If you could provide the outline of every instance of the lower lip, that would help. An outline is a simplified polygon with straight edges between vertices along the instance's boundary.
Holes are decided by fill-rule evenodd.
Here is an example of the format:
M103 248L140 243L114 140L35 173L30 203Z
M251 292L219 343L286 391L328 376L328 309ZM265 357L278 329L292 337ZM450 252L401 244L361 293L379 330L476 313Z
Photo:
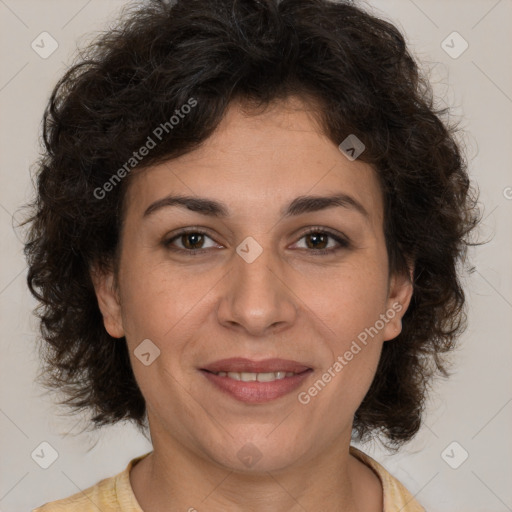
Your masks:
M237 381L228 377L222 377L210 372L203 370L200 371L218 388L240 401L248 403L264 403L279 398L288 394L297 389L309 376L314 370L310 369L299 374L269 382L260 382L256 381L250 382Z

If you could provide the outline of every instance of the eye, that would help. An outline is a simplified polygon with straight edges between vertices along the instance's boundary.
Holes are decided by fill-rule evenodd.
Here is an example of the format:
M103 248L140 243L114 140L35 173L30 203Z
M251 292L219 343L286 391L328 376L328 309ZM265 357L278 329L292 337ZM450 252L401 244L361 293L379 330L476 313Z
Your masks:
M206 232L196 228L197 229L190 229L182 231L173 237L163 242L164 246L168 249L183 253L185 252L189 255L195 255L195 254L207 252L203 246L205 238L209 239L213 242L212 238L208 236ZM183 247L172 247L175 241L179 242Z
M198 228L189 228L178 233L171 238L163 241L164 248L180 253L184 253L188 256L207 253L209 248L216 247L221 247L204 231ZM341 249L350 247L350 241L344 235L336 234L325 228L317 227L312 227L302 234L299 240L306 240L306 247L301 247L314 255L326 255L331 254ZM213 242L209 247L205 247L204 245L206 238ZM329 240L334 242L329 248ZM175 244L180 244L176 248Z
M309 251L315 255L326 255L331 254L341 249L350 247L350 243L347 237L340 234L336 234L325 228L317 227L312 227L302 234L300 240L305 240L306 245L305 250L312 249ZM329 247L329 240L336 242Z

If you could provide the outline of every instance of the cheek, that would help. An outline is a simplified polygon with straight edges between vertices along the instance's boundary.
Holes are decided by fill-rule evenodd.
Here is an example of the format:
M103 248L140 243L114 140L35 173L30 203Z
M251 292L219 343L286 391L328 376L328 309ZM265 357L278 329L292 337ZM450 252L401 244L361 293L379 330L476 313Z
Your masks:
M218 280L218 276L193 274L170 268L161 264L149 266L146 259L145 265L137 268L135 260L125 267L125 279L122 291L122 305L123 323L128 344L132 353L143 340L149 339L159 348L160 354L155 364L156 367L163 366L174 374L183 372L181 360L195 350L201 338L197 333L204 331L204 320L214 308L212 301L213 294L208 294Z
M179 282L179 275L175 272L170 272L161 265L152 263L152 260L143 253L139 255L132 251L133 256L130 260L126 257L120 278L122 283L121 292L123 319L127 331L134 334L147 336L146 329L150 329L151 334L161 336L163 329L170 329L177 317L183 316L186 312L186 307L189 301L186 296L193 294L193 282L191 287Z
M352 338L357 336L361 331L374 325L380 314L384 312L387 301L387 275L371 266L358 266L354 265L332 273L329 276L316 281L316 287L304 287L299 296L307 297L305 303L323 322L332 332L342 339Z

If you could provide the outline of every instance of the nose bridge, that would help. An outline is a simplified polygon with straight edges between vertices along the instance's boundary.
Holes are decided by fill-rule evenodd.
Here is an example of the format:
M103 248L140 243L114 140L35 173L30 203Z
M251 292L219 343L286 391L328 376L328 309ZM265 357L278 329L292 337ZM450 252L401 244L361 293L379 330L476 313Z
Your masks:
M254 238L249 237L238 246L236 251L238 258L235 258L234 269L239 284L238 291L243 293L245 288L253 293L260 291L264 293L268 293L272 291L270 288L274 288L276 277L277 259L276 255L272 253L272 249L268 247L263 248Z

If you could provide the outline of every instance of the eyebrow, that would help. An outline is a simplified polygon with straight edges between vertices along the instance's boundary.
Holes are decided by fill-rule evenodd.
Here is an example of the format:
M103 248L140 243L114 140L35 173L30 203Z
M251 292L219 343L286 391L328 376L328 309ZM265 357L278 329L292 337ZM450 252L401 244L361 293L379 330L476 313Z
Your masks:
M312 195L300 196L296 198L283 208L280 213L282 217L288 217L297 216L306 213L320 211L328 208L337 207L341 207L354 210L369 219L369 214L362 204L352 197L344 193L336 193L338 194L327 196L318 196ZM143 218L146 218L155 212L165 207L181 207L205 215L218 218L225 218L229 217L229 209L225 204L211 199L193 196L175 195L169 195L152 203L144 212Z

